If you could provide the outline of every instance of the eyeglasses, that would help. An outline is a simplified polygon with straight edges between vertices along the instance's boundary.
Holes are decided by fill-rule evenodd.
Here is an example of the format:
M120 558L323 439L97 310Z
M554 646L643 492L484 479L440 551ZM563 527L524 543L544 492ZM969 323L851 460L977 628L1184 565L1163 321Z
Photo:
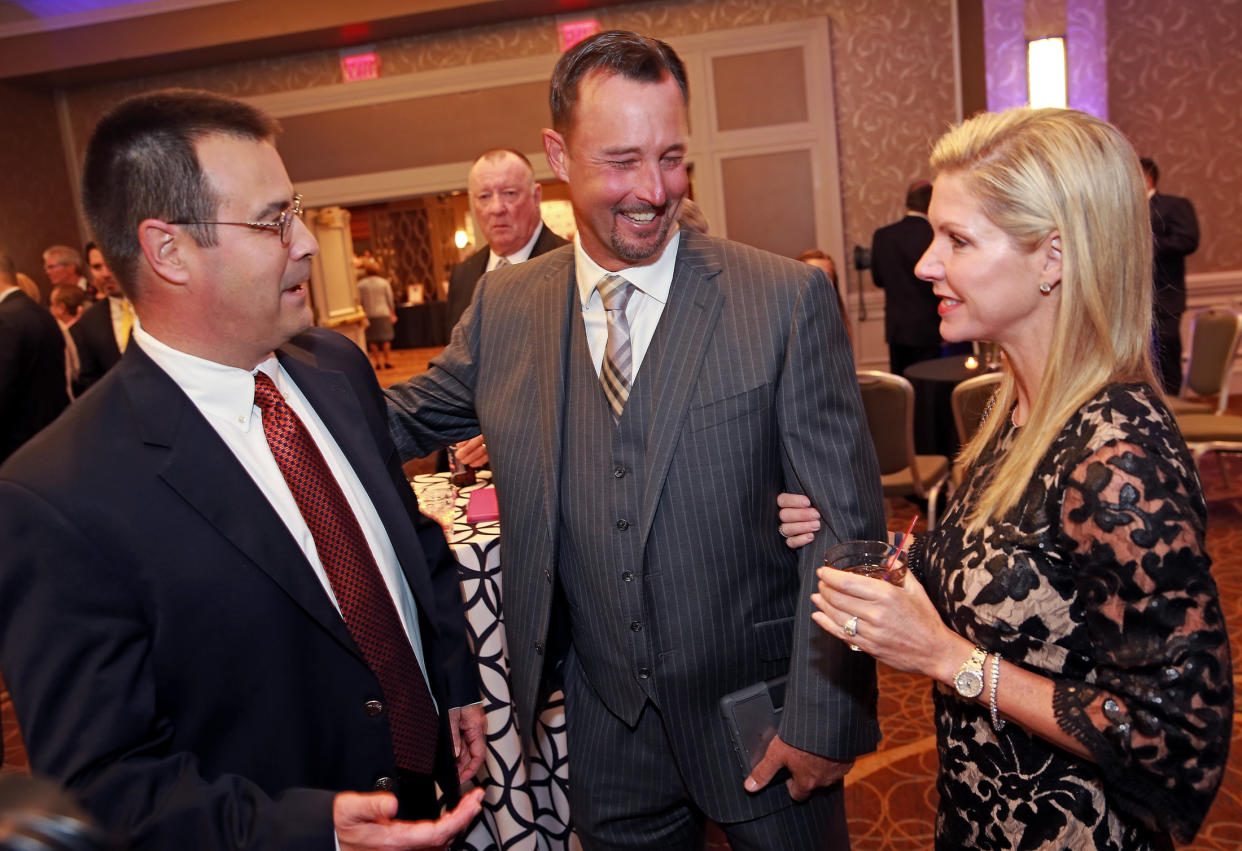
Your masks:
M45 271L50 271L53 269L61 267L71 265L66 262L57 262L55 263L47 263L44 267Z
M290 243L294 219L303 217L302 194L295 194L292 205L282 210L275 221L269 222L233 222L211 221L175 221L168 224L183 225L232 225L263 229L276 229L283 246Z

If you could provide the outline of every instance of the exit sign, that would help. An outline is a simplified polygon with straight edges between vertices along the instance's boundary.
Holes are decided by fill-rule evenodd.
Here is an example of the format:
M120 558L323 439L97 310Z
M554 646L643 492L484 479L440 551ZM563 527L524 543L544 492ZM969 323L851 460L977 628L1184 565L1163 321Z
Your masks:
M573 21L561 22L558 26L560 51L565 52L581 41L600 31L599 22L594 19L579 19Z
M376 79L380 76L380 61L378 55L373 50L368 52L344 54L339 58L344 82L351 82L363 80Z

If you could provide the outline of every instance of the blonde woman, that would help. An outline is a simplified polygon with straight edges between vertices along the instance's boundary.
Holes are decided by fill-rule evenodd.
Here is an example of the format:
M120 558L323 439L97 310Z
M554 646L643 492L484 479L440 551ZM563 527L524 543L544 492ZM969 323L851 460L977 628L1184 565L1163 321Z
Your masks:
M915 269L939 297L943 339L997 341L1006 355L1006 373L981 430L962 453L967 477L937 530L915 542L911 564L918 572L899 586L823 568L814 618L821 628L895 668L933 678L940 763L937 848L1169 848L1194 836L1220 784L1228 751L1233 700L1228 641L1204 543L1205 506L1195 468L1157 388L1151 365L1150 227L1139 162L1125 139L1109 124L1070 110L1020 110L978 116L951 130L934 148L933 242ZM781 532L800 546L818 524L803 498L782 495Z

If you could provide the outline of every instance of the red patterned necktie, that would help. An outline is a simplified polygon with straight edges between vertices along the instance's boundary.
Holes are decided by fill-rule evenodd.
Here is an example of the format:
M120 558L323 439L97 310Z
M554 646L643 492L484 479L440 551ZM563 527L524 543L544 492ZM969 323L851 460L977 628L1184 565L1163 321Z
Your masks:
M438 728L437 715L421 670L365 536L340 487L306 429L267 375L259 371L255 376L255 403L262 411L263 428L270 448L310 531L349 632L380 682L388 712L396 763L401 768L429 775L433 766Z

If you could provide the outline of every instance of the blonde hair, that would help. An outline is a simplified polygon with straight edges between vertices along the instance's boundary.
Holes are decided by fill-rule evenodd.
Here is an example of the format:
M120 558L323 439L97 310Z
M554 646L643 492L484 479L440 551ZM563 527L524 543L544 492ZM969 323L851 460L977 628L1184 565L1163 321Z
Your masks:
M1028 420L1000 462L967 523L975 531L992 518L1002 516L1017 504L1044 454L1071 416L1109 382L1143 382L1156 387L1151 361L1152 285L1152 241L1147 199L1138 158L1124 136L1107 122L1073 110L1022 108L977 116L949 130L934 147L930 163L936 174L959 174L989 220L1007 234L1016 247L1030 252L1052 233L1060 234L1062 279L1049 361L1031 404ZM1016 397L1016 380L1006 367L993 414L961 452L962 464L971 466L1000 431Z

